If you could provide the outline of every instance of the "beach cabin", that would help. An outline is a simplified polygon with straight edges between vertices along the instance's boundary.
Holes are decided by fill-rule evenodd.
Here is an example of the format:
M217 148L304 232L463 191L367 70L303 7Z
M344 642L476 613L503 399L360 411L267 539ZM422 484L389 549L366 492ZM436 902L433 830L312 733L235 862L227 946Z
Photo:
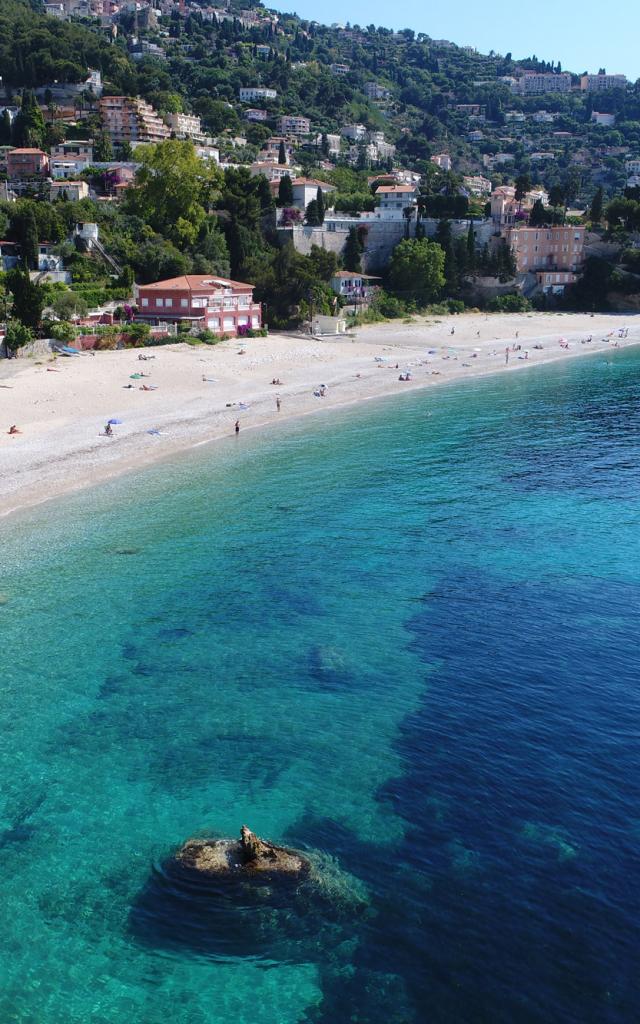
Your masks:
M318 336L336 336L346 334L347 325L345 319L338 316L318 315L313 318L311 329L311 334Z

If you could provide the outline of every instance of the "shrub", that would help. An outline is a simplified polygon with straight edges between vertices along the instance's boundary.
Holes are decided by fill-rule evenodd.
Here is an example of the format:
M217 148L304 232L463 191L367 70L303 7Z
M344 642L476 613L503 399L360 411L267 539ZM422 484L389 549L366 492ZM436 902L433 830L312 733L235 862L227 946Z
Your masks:
M219 335L207 329L206 329L199 332L196 336L198 342L210 345L218 344L221 339Z
M501 296L497 296L490 300L487 308L493 312L498 312L517 313L530 311L532 307L530 301L523 296L517 293L509 293Z
M71 323L63 321L51 323L49 331L51 337L60 342L68 343L75 340L78 332L76 327Z
M31 342L34 336L30 328L20 322L19 320L14 319L9 321L7 327L4 341L7 349L13 352Z
M126 326L125 332L127 341L134 346L141 346L145 345L151 333L151 329L149 325L145 323L131 323Z
M375 309L383 316L391 319L402 317L406 312L406 307L404 303L395 296L382 292L377 295L371 305Z

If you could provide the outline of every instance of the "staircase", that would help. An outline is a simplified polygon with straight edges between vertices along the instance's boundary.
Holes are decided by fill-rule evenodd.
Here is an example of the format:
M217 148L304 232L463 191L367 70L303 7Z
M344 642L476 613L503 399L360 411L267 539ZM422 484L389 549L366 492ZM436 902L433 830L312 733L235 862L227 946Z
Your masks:
M100 241L94 238L90 238L87 242L89 250L95 250L98 254L110 267L114 273L119 277L122 273L122 267L117 262L106 250Z

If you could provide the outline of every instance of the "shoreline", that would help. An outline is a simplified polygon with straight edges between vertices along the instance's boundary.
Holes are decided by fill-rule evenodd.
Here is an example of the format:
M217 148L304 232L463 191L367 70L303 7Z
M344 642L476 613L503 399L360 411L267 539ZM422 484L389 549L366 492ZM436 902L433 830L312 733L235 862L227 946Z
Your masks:
M8 424L16 421L23 433L16 437L0 434L0 519L84 489L234 435L234 420L240 419L240 434L379 399L554 363L640 345L640 315L540 314L465 314L406 324L385 323L359 328L353 338L271 337L222 343L212 348L179 345L105 352L63 360L24 361L24 367L0 365L0 407ZM131 383L132 373L145 373L158 390L140 395L141 382ZM110 417L125 420L114 428L114 437L100 436L99 430ZM509 352L509 364L505 364L505 346L514 344L516 332L521 350ZM325 398L314 394L322 382L327 386ZM411 370L411 381L397 380L405 369ZM560 347L559 337L568 338L569 348ZM282 411L276 410L276 394L281 397ZM283 381L282 385L271 385L272 378ZM591 333L592 343L580 342ZM617 336L626 327L628 337ZM151 359L137 360L140 353Z

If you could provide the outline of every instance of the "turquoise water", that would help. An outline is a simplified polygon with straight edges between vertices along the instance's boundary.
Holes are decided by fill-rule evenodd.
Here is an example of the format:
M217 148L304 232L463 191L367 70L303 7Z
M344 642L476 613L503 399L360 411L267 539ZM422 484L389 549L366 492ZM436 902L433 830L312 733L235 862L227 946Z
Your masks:
M292 1024L594 1021L616 1024L638 1020L640 782L638 616L640 609L640 356L622 353L404 397L200 449L166 464L36 509L3 523L0 858L2 877L0 1019L3 1023ZM244 821L262 835L323 853L330 885L321 901L233 907L204 891L183 891L167 863L178 844L193 833L235 834Z

